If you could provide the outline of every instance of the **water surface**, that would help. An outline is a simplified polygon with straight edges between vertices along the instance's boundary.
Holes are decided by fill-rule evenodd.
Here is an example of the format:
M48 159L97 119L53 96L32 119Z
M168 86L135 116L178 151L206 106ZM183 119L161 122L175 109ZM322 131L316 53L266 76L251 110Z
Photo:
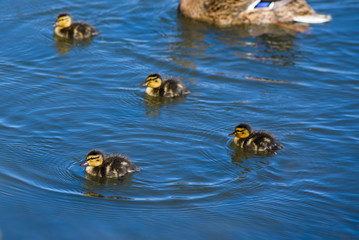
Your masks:
M221 29L184 19L177 14L177 1L95 1L18 1L4 1L0 14L0 27L3 34L0 51L1 101L0 129L1 171L0 235L4 239L288 239L357 239L359 234L358 143L358 52L358 29L352 24L358 21L359 4L352 0L345 0L340 6L330 1L308 1L319 12L331 14L334 21L321 25L313 25L303 34L278 27L247 27ZM121 181L97 182L86 179L83 168L78 166L88 151L97 147L108 153L123 152L143 170ZM228 135L240 121L250 123L254 128L271 131L285 148L271 156L255 155L235 149ZM101 31L101 35L90 41L75 43L54 40L51 26L59 12L68 11L78 20L90 22ZM141 85L148 74L159 72L165 77L178 77L191 89L193 93L183 98L162 100L146 96Z

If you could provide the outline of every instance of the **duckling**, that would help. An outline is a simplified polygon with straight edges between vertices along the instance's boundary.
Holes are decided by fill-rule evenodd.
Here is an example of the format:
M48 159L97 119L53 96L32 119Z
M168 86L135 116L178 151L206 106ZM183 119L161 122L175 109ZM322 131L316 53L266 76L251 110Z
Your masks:
M146 79L146 83L139 85L142 87L148 86L147 87L145 91L148 95L158 97L176 97L181 96L187 94L191 93L190 92L182 82L178 80L172 79L163 80L160 74L150 74Z
M290 23L294 22L311 23L323 23L331 20L331 16L317 13L311 8L305 0L180 0L178 7L179 12L186 17L220 26L227 26L243 24L255 24L259 25L263 24Z
M81 40L83 39L90 38L99 34L99 31L94 28L90 24L83 22L72 22L72 18L70 14L66 13L60 13L57 17L57 22L51 26L55 27L54 32L55 35L62 38L69 39Z
M122 177L128 173L132 173L135 172L140 171L140 168L133 164L130 159L125 156L121 154L115 154L104 156L104 153L100 150L94 149L87 153L86 159L80 166L86 166L85 172L93 176L98 177L114 178L118 178Z
M234 143L241 148L260 152L267 151L274 151L282 149L284 147L275 142L277 141L275 139L270 133L263 131L252 131L252 127L248 124L242 123L238 125L237 125L234 132L232 132L234 133L227 135L231 137L234 136Z

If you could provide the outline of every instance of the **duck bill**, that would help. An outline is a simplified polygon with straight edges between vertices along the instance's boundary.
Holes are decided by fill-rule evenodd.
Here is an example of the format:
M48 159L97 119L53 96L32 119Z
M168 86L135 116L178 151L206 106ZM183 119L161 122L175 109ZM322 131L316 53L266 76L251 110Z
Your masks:
M235 132L232 133L227 136L231 137L234 137L235 136Z
M140 87L144 87L148 86L147 83L144 83L140 85Z
M86 159L85 161L80 164L80 166L85 166L89 164Z
M59 23L57 22L55 23L50 26L55 27L59 26Z

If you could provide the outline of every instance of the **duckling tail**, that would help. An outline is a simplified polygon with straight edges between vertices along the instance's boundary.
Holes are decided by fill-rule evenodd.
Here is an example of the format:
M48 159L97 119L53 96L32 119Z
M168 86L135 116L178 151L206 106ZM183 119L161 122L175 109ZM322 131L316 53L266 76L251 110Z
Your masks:
M96 36L100 34L100 31L96 29L93 29L91 33L92 36Z
M135 172L141 171L141 168L137 166L134 166L133 169L134 173Z
M278 144L275 144L271 146L270 149L270 150L274 151L283 149L283 146Z

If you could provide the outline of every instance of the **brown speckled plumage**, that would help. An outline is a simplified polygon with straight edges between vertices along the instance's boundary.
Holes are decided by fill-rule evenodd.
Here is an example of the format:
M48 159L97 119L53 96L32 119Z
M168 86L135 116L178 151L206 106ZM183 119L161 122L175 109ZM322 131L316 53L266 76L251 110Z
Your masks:
M307 3L305 0L288 0L274 1L273 8L262 8L248 9L248 7L256 1L250 0L180 0L179 6L178 8L180 13L189 18L209 23L220 26L227 26L243 24L256 24L287 23L293 22L295 17L301 16L326 17L330 20L330 16L317 14Z

